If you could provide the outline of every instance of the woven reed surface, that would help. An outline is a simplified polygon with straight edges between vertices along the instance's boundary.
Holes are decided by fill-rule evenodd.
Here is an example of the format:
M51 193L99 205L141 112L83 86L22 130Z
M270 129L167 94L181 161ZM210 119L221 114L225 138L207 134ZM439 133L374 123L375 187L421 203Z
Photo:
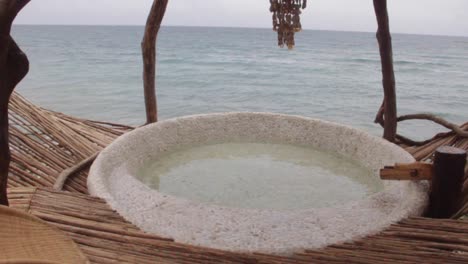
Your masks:
M59 263L88 263L86 258L75 243L61 231L34 217L22 211L16 210L6 207L0 206L0 228L1 232L0 239L0 263L17 262L22 261L22 263L44 262ZM24 207L18 207L23 211Z
M57 227L63 231L77 243L92 263L122 263L126 262L133 263L374 263L378 262L395 263L468 263L468 221L454 220L437 220L422 218L407 219L391 227L377 235L356 242L333 246L322 250L301 252L291 256L280 256L256 254L241 254L184 245L176 243L171 240L143 233L134 226L123 219L108 206L103 200L79 193L59 192L48 189L36 188L14 188L9 190L9 195L12 207L24 210L46 221L51 225Z
M10 104L11 124L11 144L13 159L9 182L9 196L11 205L16 208L30 212L64 231L78 244L93 263L112 263L117 262L140 263L324 263L374 263L378 261L404 263L468 263L468 221L460 220L438 220L422 218L408 219L377 235L352 243L330 247L324 250L303 252L289 257L238 254L183 245L154 236L144 234L109 208L104 201L87 195L86 180L87 172L82 172L67 181L64 188L67 192L57 192L46 188L52 186L60 172L74 165L107 145L120 135L133 128L125 126L84 120L71 117L35 106L15 93ZM430 160L435 149L442 145L450 145L468 149L468 139L459 138L452 134L447 134L421 147L404 147L419 160ZM468 176L465 185L465 204L458 216L468 213ZM464 129L468 131L468 124L464 124Z
M29 102L18 94L14 93L10 101L10 141L12 156L8 187L22 187L26 186L39 187L52 187L61 172L100 150L112 142L115 138L132 129L133 128L121 125L102 123L70 117L63 114L43 109ZM75 177L71 178L63 188L68 191L86 193L86 173L81 173Z

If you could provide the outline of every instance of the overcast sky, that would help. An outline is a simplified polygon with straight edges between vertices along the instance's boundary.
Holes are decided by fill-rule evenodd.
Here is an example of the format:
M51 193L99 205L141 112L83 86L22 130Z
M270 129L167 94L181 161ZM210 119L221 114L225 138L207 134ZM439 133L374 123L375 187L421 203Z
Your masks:
M143 25L153 0L32 0L30 4L24 9L17 19L16 24L48 24L111 25ZM271 17L268 0L169 0L169 5L163 25L250 27L270 27ZM388 0L392 32L468 36L468 0ZM308 6L302 17L303 28L310 29L357 31L375 31L376 25L372 0L309 0Z

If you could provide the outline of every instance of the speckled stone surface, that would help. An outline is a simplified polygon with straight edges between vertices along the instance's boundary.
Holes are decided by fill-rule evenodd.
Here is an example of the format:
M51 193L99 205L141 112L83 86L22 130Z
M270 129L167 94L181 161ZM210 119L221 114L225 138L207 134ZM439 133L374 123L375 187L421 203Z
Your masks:
M224 142L250 142L287 143L312 147L349 157L375 172L374 176L378 178L378 170L385 165L390 165L396 162L414 162L412 156L400 148L381 139L352 128L324 121L297 116L263 113L226 113L183 117L164 121L137 129L119 138L105 149L101 153L92 166L88 180L88 187L91 194L103 198L125 218L147 232L174 239L178 242L234 251L287 254L303 249L319 248L331 244L355 239L376 232L405 217L422 214L427 202L427 183L421 182L398 181L386 182L383 191L370 196L366 199L352 202L331 208L317 208L297 210L261 210L232 208L194 202L178 197L162 194L146 186L134 177L139 168L148 160L152 160L170 150L211 143Z

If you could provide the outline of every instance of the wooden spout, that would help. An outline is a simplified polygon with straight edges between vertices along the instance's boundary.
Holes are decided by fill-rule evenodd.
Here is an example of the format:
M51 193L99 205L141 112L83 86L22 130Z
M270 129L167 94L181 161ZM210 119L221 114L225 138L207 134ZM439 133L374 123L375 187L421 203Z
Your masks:
M402 164L398 163L393 166L387 166L380 170L380 178L383 180L432 180L434 176L433 165L431 164L419 162L414 162L416 163Z

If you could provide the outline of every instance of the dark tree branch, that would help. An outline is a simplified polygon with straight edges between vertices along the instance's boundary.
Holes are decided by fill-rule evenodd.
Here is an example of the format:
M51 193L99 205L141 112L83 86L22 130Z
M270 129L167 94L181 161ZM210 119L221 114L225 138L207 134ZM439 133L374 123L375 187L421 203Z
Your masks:
M384 99L381 106L380 107L377 113L375 118L374 123L381 124L383 128L384 120L384 115L385 103L385 99Z
M431 114L424 113L420 114L414 114L401 116L397 118L397 122L401 122L409 120L428 120L443 126L452 131L435 134L435 136L429 139L422 141L416 141L406 137L400 134L396 134L396 139L400 142L409 146L421 146L430 143L430 142L439 138L454 134L460 137L468 137L468 131L465 129L442 118ZM384 124L384 120L378 122L383 128Z
M8 70L9 75L7 80L8 80L7 86L14 88L26 75L29 71L29 61L26 55L19 47L15 41L10 37L10 44L8 56L7 60Z
M420 113L422 114L417 114L405 115L401 116L396 120L399 122L409 120L428 120L438 124L445 127L446 128L451 130L456 134L461 137L468 137L468 131L465 131L460 127L440 117L430 114L424 113Z
M383 122L383 115L385 120L384 125L384 133L383 137L393 143L395 140L397 128L397 109L395 85L395 78L393 64L393 58L392 45L387 7L387 0L373 0L378 26L377 35L381 60L382 72L383 79L382 80L384 92L384 97L383 112L381 109L379 112L376 119L377 122Z
M30 1L31 0L0 0L0 34L3 35L9 35L10 33L12 24L17 15Z
M396 137L397 141L404 144L408 146L422 146L429 143L434 139L437 137L435 137L423 141L419 141L413 140L400 134L397 134Z
M15 87L26 75L29 70L29 62L26 56L11 37L10 34L13 21L18 13L30 0L0 0L0 204L4 205L8 205L6 190L7 186L9 167L11 156L9 146L9 132L8 109L9 99Z
M141 45L143 57L144 69L143 76L144 88L145 106L146 110L147 124L157 122L158 117L157 110L156 90L155 86L156 68L156 42L158 33L168 4L168 0L154 0L154 1L147 20L144 37Z

